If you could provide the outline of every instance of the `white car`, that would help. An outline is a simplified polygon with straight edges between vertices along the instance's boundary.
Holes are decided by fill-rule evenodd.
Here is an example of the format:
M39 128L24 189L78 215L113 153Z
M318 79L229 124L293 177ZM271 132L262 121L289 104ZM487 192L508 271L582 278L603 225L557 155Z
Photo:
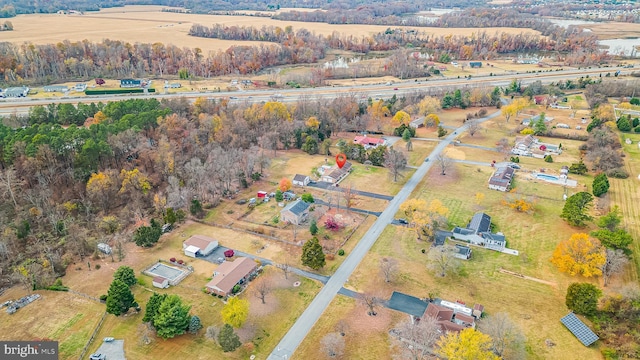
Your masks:
M95 353L90 356L90 360L106 360L106 355L104 354L99 353Z

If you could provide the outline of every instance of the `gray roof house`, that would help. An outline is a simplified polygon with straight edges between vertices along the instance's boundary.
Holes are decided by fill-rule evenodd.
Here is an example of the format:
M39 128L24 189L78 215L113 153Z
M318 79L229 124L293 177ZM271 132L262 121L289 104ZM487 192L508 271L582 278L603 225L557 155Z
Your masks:
M280 220L293 224L298 225L306 221L309 213L309 204L301 200L297 200L290 203L284 208L281 211Z
M498 167L489 180L489 188L491 189L505 192L509 190L511 183L513 179L514 172L515 170L513 168L506 166L502 167Z
M48 86L44 86L43 88L45 92L66 92L70 89L65 85L46 85Z
M308 185L310 181L310 177L308 175L296 174L293 179L293 180L292 184L296 186L306 186Z
M491 233L491 217L485 213L479 212L475 214L466 228L456 227L452 230L452 234L451 236L453 239L465 241L475 245L482 246L486 248L498 251L504 250L506 246L506 237L501 233Z
M15 97L24 97L28 96L29 88L24 86L22 87L13 87L5 89L3 93L2 92L2 97L6 98Z

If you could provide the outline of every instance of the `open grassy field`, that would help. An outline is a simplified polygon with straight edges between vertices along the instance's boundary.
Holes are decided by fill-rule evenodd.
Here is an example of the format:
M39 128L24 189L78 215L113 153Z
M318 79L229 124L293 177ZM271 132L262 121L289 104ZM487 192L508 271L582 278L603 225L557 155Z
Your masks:
M31 340L49 338L59 342L60 359L77 359L104 312L104 305L80 296L67 292L37 291L42 297L11 315L7 314L4 310L0 312L0 340ZM5 292L0 298L0 302L17 299L28 294L26 291L20 288L15 287Z
M437 142L432 141L428 141L412 140L413 151L407 152L408 158L408 165L413 166L419 166L423 163L425 158L431 153L437 144ZM401 140L400 143L405 147L404 141Z
M250 301L250 316L245 325L237 331L245 344L254 340L254 345L248 345L233 353L223 353L221 349L214 341L208 340L204 337L206 326L222 326L220 311L224 305L220 299L203 293L187 279L177 287L156 291L180 295L185 302L192 305L191 313L196 314L201 318L204 328L196 335L184 335L172 339L164 340L151 336L152 341L148 346L138 341L143 313L122 317L108 316L97 338L108 336L125 339L125 352L130 359L171 359L188 357L194 359L224 358L229 359L245 359L252 353L264 359L319 290L319 285L312 281L291 276L286 280L282 277L282 273L269 267L262 276L267 277L274 286L274 291L268 295L264 306L251 292L250 286L240 297ZM136 285L134 295L141 304L145 304L151 293L150 289L144 289ZM298 288L291 285L296 281L302 281ZM99 346L99 341L90 348L94 350ZM197 282L206 281L206 278L202 278ZM189 276L194 278L203 277L193 275ZM248 351L251 347L255 351Z
M106 38L134 43L150 43L161 42L191 48L201 48L204 52L224 50L233 45L237 45L239 41L200 38L188 36L188 31L193 24L211 25L216 23L231 26L277 26L283 28L291 25L295 30L305 28L312 32L327 35L335 31L359 37L385 31L388 26L366 25L337 25L321 23L308 23L280 21L265 17L182 14L178 13L161 12L162 6L127 6L122 8L114 8L109 11L89 12L84 15L59 15L55 14L39 15L20 15L11 19L15 30L2 35L4 40L17 43L30 42L37 44L57 43L65 40L78 41L86 39L92 41L101 41ZM469 35L479 29L466 28L419 28L434 35L460 34ZM482 30L491 33L498 31L517 33L539 33L529 29L507 28L483 28ZM262 42L243 42L243 44L254 45Z
M322 352L321 341L326 334L338 331L335 326L341 322L347 325L344 329L345 335L345 348L344 359L391 359L394 352L392 347L393 343L387 332L405 316L395 311L382 308L377 309L378 315L374 317L366 315L367 309L354 299L339 295L337 295L329 306L330 311L325 311L318 321L295 352L294 359L330 359Z
M583 347L558 321L567 312L564 302L565 289L570 282L578 280L560 273L549 261L552 251L560 240L570 237L576 231L558 218L562 208L562 187L530 182L520 181L518 173L516 180L518 191L527 196L535 195L536 209L534 214L520 214L502 204L503 199L514 195L486 189L486 182L490 174L490 168L481 169L481 176L474 166L458 165L444 180L437 171L431 171L418 187L412 197L428 200L439 199L450 211L449 219L451 224L465 226L475 211L482 210L491 215L497 229L506 235L509 248L520 250L520 256L512 256L474 247L472 259L462 265L460 273L443 279L435 276L426 267L428 259L420 250L429 248L429 243L417 241L413 229L389 225L346 285L357 291L376 291L387 295L396 290L419 297L425 297L430 293L436 293L440 297L451 300L460 299L470 304L482 302L489 314L504 311L522 328L528 339L527 345L533 359L567 358L598 358L597 350ZM386 284L379 278L379 261L382 256L394 257L400 262L399 273L395 282ZM500 267L556 284L550 285L533 282L499 273ZM484 193L484 199L477 204L474 199L477 192ZM549 348L545 344L545 339L551 339L557 346Z
M637 145L640 140L640 134L624 134L623 138L628 138L632 140L632 144L627 144L622 140L623 149L627 155L625 162L625 169L630 175L628 179L609 179L611 186L609 190L609 195L612 201L612 205L618 205L624 218L623 224L635 240L631 246L634 254L633 260L635 267L630 267L626 273L628 281L638 281L640 266L640 248L640 213L640 192L638 184L640 180L640 147Z

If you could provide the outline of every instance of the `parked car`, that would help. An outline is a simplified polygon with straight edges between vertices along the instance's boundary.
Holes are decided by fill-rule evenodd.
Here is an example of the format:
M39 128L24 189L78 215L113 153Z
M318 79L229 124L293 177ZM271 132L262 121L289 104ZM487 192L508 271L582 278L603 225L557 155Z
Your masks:
M99 353L95 353L90 356L90 360L105 360L107 355Z
M515 163L511 163L507 165L513 169L517 169L515 170L521 169L520 165L519 165Z
M171 231L172 229L172 225L170 224L164 224L161 229L162 233L166 233Z

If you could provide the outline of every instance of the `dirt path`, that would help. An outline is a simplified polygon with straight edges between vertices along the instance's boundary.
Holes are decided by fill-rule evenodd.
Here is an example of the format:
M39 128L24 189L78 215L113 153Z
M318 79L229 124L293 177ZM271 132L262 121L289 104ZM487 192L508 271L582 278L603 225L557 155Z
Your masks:
M523 275L518 273L507 270L500 268L499 272L517 277L524 279L529 280L548 285L555 287L558 285L554 282L547 281L540 279Z
M623 218L622 224L635 240L631 245L634 254L639 254L640 248L640 241L638 241L640 234L638 223L640 216L640 206L638 203L640 200L638 185L636 178L639 173L637 168L628 155L625 168L630 175L628 179L609 179L611 185L609 192L612 206L616 205L620 208ZM630 281L637 281L640 268L640 256L635 255L633 260L636 264L635 269L630 268L625 273L625 280Z

